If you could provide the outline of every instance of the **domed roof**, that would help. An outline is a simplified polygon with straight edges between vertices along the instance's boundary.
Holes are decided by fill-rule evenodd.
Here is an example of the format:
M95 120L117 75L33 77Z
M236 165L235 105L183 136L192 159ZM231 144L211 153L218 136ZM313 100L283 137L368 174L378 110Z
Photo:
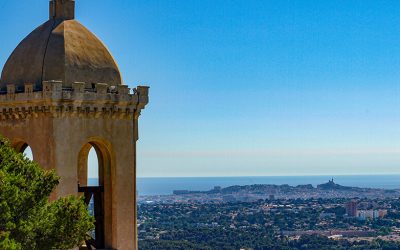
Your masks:
M71 0L53 0L50 4L50 20L46 22L37 28L22 41L13 52L7 61L3 69L0 82L0 89L4 90L8 84L15 84L18 90L24 90L24 83L34 83L36 91L42 89L42 81L59 80L63 81L63 87L71 87L74 82L99 83L106 83L110 85L118 85L122 84L120 72L116 63L109 51L97 37L76 20L74 20L74 6L75 2Z

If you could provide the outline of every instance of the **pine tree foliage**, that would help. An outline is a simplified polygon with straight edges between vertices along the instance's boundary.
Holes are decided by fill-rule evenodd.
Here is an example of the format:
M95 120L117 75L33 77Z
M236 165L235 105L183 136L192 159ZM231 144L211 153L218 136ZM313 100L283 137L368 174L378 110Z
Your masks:
M85 240L87 234L93 227L93 219L89 214L83 199L73 196L64 197L52 202L48 201L51 193L59 183L59 178L54 171L45 171L36 163L26 158L23 154L17 153L11 148L7 140L0 138L0 249L5 250L33 250L70 249L75 247Z

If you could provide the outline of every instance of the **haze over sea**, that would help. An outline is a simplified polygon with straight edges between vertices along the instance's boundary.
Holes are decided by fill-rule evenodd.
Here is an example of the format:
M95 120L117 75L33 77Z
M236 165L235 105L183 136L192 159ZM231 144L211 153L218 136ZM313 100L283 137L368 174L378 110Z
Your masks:
M279 185L286 184L293 186L307 184L311 184L314 186L327 182L333 178L335 183L346 186L372 188L393 189L400 189L400 174L394 174L392 175L338 175L329 176L325 175L307 176L250 176L228 177L138 177L137 186L139 195L165 195L172 194L173 190L207 191L217 186L226 187L236 185L273 184ZM98 182L96 178L89 178L89 185L97 185Z
M209 190L216 186L226 187L236 185L270 184L275 184L279 185L284 184L294 185L307 184L311 184L315 186L322 183L326 183L329 179L334 178L335 183L346 186L363 187L375 188L394 189L400 188L400 175L396 174L397 175L350 175L328 176L281 176L233 177L200 177L158 178L138 178L138 191L139 195L161 195L172 194L173 190L193 190L204 191Z

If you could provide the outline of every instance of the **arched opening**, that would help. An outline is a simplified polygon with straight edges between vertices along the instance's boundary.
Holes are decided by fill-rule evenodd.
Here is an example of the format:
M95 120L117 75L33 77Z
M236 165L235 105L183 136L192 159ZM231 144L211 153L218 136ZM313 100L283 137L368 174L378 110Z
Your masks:
M14 141L14 143L12 143L13 148L18 152L21 153L23 153L25 156L26 157L31 160L34 160L33 153L31 148L26 142L21 140L16 140L18 141Z
M78 159L78 191L84 195L89 210L96 220L95 225L95 231L90 233L94 241L88 242L97 248L104 248L111 245L112 226L111 213L112 209L111 194L111 183L112 179L111 172L111 156L109 148L101 141L94 140L85 144L80 151Z
M89 186L99 186L99 159L96 151L94 147L92 146L89 151L88 158L88 178L87 182Z
M33 155L33 153L31 147L28 145L27 145L23 152L23 153L25 156L26 157L31 160L33 161L34 160Z
M99 187L99 159L95 148L92 146L89 151L88 155L87 166L87 186L95 188L95 187ZM94 192L91 196L88 206L88 210L91 216L95 217L96 219L95 204L95 199L96 195ZM96 235L98 235L98 231L96 234L96 229L99 230L97 227L90 232L89 233L94 240L96 240ZM102 195L98 198L102 199Z

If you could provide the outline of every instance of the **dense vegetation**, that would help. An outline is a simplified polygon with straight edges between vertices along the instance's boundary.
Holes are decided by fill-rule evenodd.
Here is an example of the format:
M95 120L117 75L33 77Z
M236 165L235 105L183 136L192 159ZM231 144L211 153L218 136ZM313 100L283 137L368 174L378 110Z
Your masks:
M373 220L362 220L346 217L343 205L349 200L337 198L339 199L278 200L272 201L262 200L255 202L214 203L200 204L194 203L152 204L140 204L139 209L139 249L305 249L400 249L400 243L393 241L383 240L379 237L389 234L393 228L400 228L400 223L398 219L398 208L400 204L399 199L371 200L360 200L360 206L367 208L371 204L381 207L394 207L386 217ZM299 237L292 237L285 235L283 231L301 231L313 230L319 232L327 232L331 230L347 230L351 228L357 231L369 231L373 233L368 241L358 237L331 239L321 234L303 235ZM328 213L332 216L326 217L319 216Z
M333 240L323 236L315 235L301 236L299 240L288 241L280 239L275 239L267 237L259 238L253 237L253 242L242 242L240 238L227 238L215 245L215 242L203 243L197 243L184 240L143 240L139 241L139 249L149 249L156 250L160 249L169 250L182 249L180 250L195 249L203 250L220 249L239 249L270 250L347 250L345 249L354 250L391 250L400 249L400 242L392 242L380 240L350 242L346 240ZM210 234L214 232L206 232Z
M27 250L70 249L79 245L85 238L87 232L93 228L93 219L88 213L87 208L82 199L73 196L62 198L53 202L49 202L48 199L51 193L58 184L59 180L54 171L45 171L38 164L15 152L6 140L0 138L0 249L5 250Z

